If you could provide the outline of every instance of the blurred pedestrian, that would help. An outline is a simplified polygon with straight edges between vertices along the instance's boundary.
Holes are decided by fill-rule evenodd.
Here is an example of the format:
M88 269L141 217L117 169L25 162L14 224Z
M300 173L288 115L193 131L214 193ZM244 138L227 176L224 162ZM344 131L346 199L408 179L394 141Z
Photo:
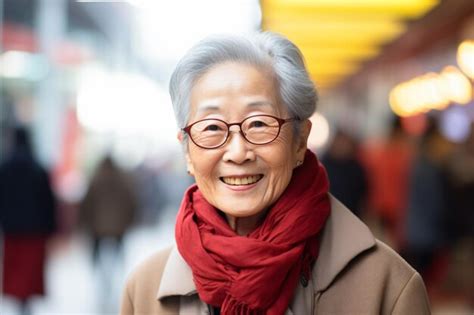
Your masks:
M322 160L323 165L326 167L330 182L330 192L359 217L361 217L363 204L366 198L367 190L367 180L365 170L362 165L357 156L358 146L356 140L347 133L339 129L335 134L334 138Z
M161 171L155 160L151 159L147 159L138 165L133 171L133 175L137 201L137 214L135 220L137 224L144 225L155 225L161 216L163 208L166 205L167 197L162 191L159 184L160 182Z
M450 182L452 187L454 207L447 219L448 227L448 234L452 242L456 242L463 239L470 239L474 244L474 122L471 126L469 135L459 149L454 153L452 158L449 162L449 166Z
M92 237L93 243L93 247L92 254L94 263L98 262L101 247L104 242L113 241L117 254L121 253L123 236L131 226L134 220L137 204L131 178L117 166L110 156L106 156L100 163L93 176L87 192L80 206L80 221L82 225Z
M363 163L367 170L368 182L368 212L378 221L381 226L384 240L394 247L395 250L400 250L404 237L402 224L405 217L407 202L409 175L414 154L414 150L411 142L407 134L403 129L399 118L395 118L392 124L392 128L387 139L381 143L378 143L365 146L363 156Z
M56 229L56 208L55 201L47 172L34 158L28 133L25 128L19 128L14 131L13 148L11 153L0 167L0 227L3 233L3 291L4 295L10 295L19 300L23 314L29 314L28 300L34 295L44 295L45 291L44 284L44 275L45 269L47 241Z
M406 219L406 238L405 242L406 250L404 255L408 262L421 274L428 286L430 283L430 272L437 255L444 246L445 237L444 220L447 207L447 178L444 169L445 155L440 151L442 143L444 139L437 127L435 121L431 121L425 133L422 137L419 148L419 152L414 160L413 167L410 175L408 201Z
M465 141L455 151L449 162L449 180L451 191L449 212L447 212L445 221L447 236L447 243L449 251L449 268L446 282L456 289L458 294L465 296L467 301L470 301L471 308L474 309L474 198L474 123L472 123L469 134Z

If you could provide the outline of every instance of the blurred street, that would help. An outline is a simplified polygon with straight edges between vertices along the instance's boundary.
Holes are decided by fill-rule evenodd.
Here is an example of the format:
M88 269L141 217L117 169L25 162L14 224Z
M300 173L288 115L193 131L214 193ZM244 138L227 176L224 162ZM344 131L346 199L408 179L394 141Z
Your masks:
M32 315L47 315L72 314L95 315L118 314L121 293L127 276L137 264L153 253L174 243L174 224L176 209L166 209L156 225L138 227L131 230L124 239L124 262L113 262L114 257L106 248L100 258L103 264L100 268L94 268L91 258L90 247L87 237L82 234L74 234L70 237L63 239L59 238L54 240L47 266L46 286L47 294L46 298L32 300ZM0 315L16 315L18 310L13 300L7 297L1 297L0 304Z

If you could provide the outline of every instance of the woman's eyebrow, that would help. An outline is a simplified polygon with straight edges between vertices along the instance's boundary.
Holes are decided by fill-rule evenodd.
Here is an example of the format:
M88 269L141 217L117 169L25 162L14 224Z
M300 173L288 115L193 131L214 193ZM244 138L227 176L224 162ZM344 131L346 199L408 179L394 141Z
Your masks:
M210 103L206 104L200 105L197 111L199 113L220 110L221 106L214 103ZM249 103L246 105L249 107L273 107L273 103L269 101L253 101Z
M260 107L264 106L266 107L268 106L273 108L273 103L272 103L269 101L254 101L247 104L248 107Z
M216 111L220 109L220 106L216 104L210 103L208 104L206 104L199 106L198 110L197 108L197 113L209 112Z

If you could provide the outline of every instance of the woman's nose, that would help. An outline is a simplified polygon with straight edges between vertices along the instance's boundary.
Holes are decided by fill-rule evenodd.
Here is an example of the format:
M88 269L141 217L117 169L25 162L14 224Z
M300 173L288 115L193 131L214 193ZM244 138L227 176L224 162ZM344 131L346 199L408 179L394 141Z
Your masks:
M224 161L229 162L233 162L237 164L243 164L244 162L251 161L255 160L255 155L251 147L253 145L246 141L239 129L235 127L235 130L229 130L229 137L228 141L224 146L225 152L223 156Z

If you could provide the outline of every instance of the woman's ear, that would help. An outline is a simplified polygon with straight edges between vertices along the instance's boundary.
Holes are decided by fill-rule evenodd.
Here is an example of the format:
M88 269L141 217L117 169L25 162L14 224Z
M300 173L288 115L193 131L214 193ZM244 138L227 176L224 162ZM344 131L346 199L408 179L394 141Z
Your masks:
M186 148L185 156L187 169L187 173L192 176L194 176L194 170L192 161L189 154L188 150ZM178 130L177 137L178 141L183 145L184 137L184 133L181 129L179 132Z
M193 164L191 160L190 156L188 152L186 152L185 157L186 158L187 172L190 176L194 176L194 169Z
M184 138L184 132L181 130L180 129L177 133L177 138L180 143L182 143L182 142Z
M296 151L296 155L297 161L301 161L302 162L304 161L305 153L307 148L307 144L310 133L312 126L312 122L309 119L303 120L300 125L300 132L296 139L295 139L297 144Z

